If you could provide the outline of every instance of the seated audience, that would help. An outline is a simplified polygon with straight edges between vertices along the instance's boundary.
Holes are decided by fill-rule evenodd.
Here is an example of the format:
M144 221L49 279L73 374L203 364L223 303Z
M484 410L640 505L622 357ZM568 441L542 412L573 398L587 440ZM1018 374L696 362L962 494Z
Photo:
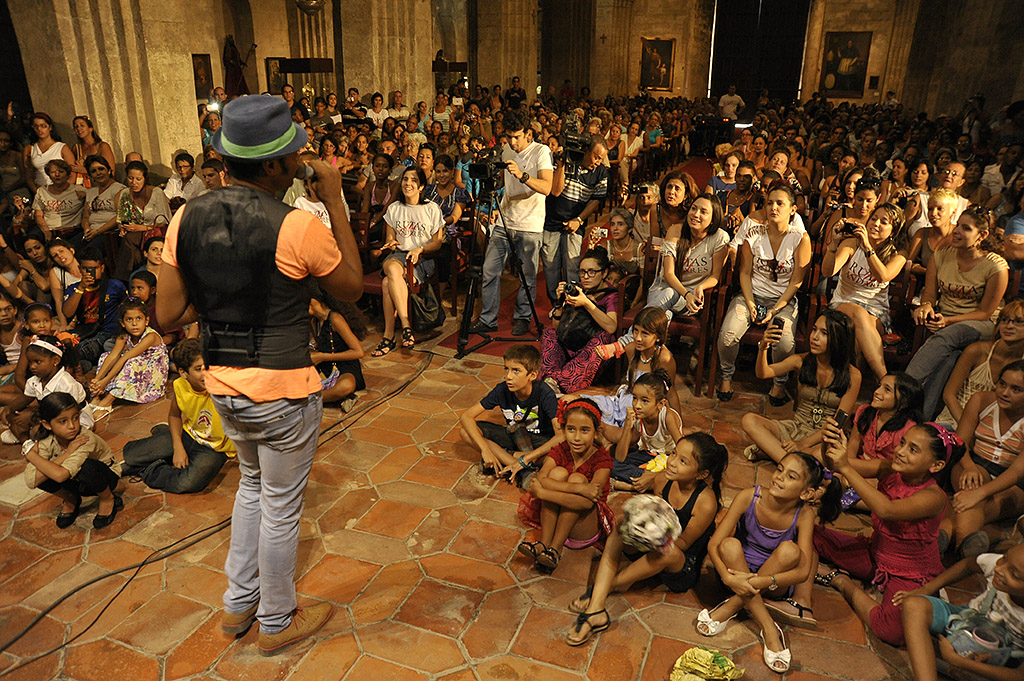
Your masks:
M91 182L85 193L85 202L82 220L83 240L87 242L114 229L118 225L117 212L120 196L127 188L122 184L114 180L112 164L103 155L91 155L83 161Z
M32 204L35 215L36 225L48 239L59 236L74 242L81 241L82 220L86 197L86 190L82 187L71 183L71 165L60 159L47 162L44 170L51 183L39 187Z

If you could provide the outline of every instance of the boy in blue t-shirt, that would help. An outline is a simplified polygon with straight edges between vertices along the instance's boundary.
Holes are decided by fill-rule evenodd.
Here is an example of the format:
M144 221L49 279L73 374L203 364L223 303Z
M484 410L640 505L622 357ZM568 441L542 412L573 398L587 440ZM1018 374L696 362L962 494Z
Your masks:
M460 416L462 440L481 453L481 471L486 474L508 477L522 487L526 474L539 469L539 461L564 438L557 424L558 401L551 388L538 379L541 357L536 347L526 344L518 344L509 348L504 355L505 380L489 392L481 401L464 411ZM504 426L478 418L494 408L499 408L505 421Z

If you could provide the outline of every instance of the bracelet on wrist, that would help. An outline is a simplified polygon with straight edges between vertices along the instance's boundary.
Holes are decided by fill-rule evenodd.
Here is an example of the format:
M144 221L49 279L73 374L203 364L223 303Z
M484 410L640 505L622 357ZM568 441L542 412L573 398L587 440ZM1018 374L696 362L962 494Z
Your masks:
M869 250L865 251L865 255L868 259L869 258L875 255L875 250L871 249L873 250Z
M778 586L776 577L773 573L773 575L771 575L771 582L770 589L773 590L777 589L777 585Z

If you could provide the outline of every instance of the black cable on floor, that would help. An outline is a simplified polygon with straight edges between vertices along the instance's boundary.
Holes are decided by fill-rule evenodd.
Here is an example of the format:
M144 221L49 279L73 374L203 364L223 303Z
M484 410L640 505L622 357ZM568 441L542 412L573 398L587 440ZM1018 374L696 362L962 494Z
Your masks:
M89 625L73 637L53 649L25 660L0 672L0 677L6 676L14 671L59 651L74 642L94 626L114 601L129 585L145 566L165 559L190 547L230 526L231 518L227 517L213 525L202 528L172 543L151 552L143 561L101 574L77 586L60 597L41 612L25 627L16 635L0 647L0 653L7 651L10 647L24 636L55 608L73 595L89 586L126 571L135 570L118 591L111 597Z
M130 570L135 570L118 591L111 596L98 614L82 631L53 649L22 661L15 665L0 671L0 677L6 676L17 670L55 653L70 645L93 627L112 604L138 575L145 566L168 558L229 527L232 521L230 516L214 524L200 529L150 553L143 561L101 574L73 588L48 606L17 634L0 647L0 653L5 652L40 622L53 610L70 597L91 585ZM320 432L320 437L344 422L354 418L352 421L326 439L318 442L318 447L344 432L358 421L369 411L404 390L428 368L434 356L444 356L429 350L416 350L427 355L410 378L373 402L354 412L347 414Z

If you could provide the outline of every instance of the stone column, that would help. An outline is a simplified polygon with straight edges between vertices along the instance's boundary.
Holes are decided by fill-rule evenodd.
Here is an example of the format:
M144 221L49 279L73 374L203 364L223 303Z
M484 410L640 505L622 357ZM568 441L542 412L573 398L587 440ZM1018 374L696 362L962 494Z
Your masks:
M181 39L197 30L195 11L186 0L139 0L133 3L116 0L8 0L33 101L53 117L64 140L75 140L69 124L76 114L89 114L105 141L109 142L120 162L128 151L139 151L158 174L169 175L172 152L181 147L195 154L202 151L189 47Z
M388 105L388 91L403 90L406 104L411 108L419 99L433 103L433 80L431 68L433 57L439 47L433 44L433 20L430 0L375 0L370 3L341 1L341 37L344 56L344 83L338 83L339 92L350 87L357 87L361 94L368 95L380 87Z
M904 81L919 11L922 0L897 0L894 7L894 22L892 34L889 44L888 58L882 82L879 87L879 91L883 99L887 90L894 90L898 98L902 98Z
M471 50L476 49L476 70L478 81L487 88L500 83L503 89L509 87L512 77L518 75L530 101L536 96L539 45L537 19L537 2L529 0L477 0L477 37L476 46L470 46Z
M332 9L329 5L316 14L308 15L293 4L286 10L294 17L294 33L292 42L293 46L291 56L305 58L334 58L334 36L332 16ZM301 74L301 81L293 84L297 92L307 82L311 84L315 92L314 96L325 96L331 91L335 91L337 87L334 74L330 73ZM384 101L387 105L387 96ZM343 94L340 99L344 99Z
M629 82L629 45L631 33L631 14L634 0L597 0L593 43L594 47L590 81L594 96L602 96L606 94L621 95L633 92Z

